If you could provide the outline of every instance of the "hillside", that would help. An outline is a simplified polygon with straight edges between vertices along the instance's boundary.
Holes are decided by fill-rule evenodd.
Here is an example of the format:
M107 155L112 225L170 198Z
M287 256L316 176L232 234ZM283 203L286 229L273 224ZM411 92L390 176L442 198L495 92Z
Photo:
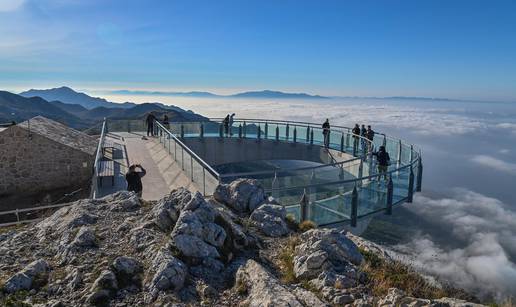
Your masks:
M87 127L88 122L83 120L78 117L67 112L56 104L51 104L39 97L26 98L6 91L0 91L0 122L12 122L10 121L20 122L39 115L64 123L75 128Z
M48 101L59 101L68 104L77 104L82 106L87 109L92 109L97 107L118 108L131 108L136 104L130 103L116 103L110 102L105 99L96 97L92 97L84 93L77 92L70 88L65 86L62 87L42 90L33 89L20 93L21 96L28 97L40 97Z
M229 185L220 185L212 198L206 199L199 193L194 194L181 187L160 200L153 202L144 201L131 192L119 192L97 200L84 199L67 205L40 222L0 232L0 304L10 306L107 306L287 306L312 307L335 306L416 306L447 307L482 306L446 296L450 295L471 298L463 293L430 283L415 272L393 260L386 251L374 244L337 229L313 229L309 223L297 224L283 207L266 198L263 189L252 180L238 180Z
M35 97L27 98L19 95L4 91L0 91L0 123L5 123L13 121L20 122L41 114L46 117L79 129L90 127L104 118L121 119L143 119L150 112L154 112L159 119L166 113L171 121L182 121L205 120L206 118L191 111L187 111L175 106L169 106L159 103L127 104L113 104L117 106L126 106L124 107L97 107L89 109L79 104L71 104L54 100L49 102L40 97Z
M266 98L270 99L273 98L280 99L284 98L295 99L329 99L329 97L315 95L311 95L304 93L289 93L278 91L265 90L261 91L252 91L244 92L228 95L221 95L203 91L179 92L151 91L142 91L120 90L110 91L111 94L122 95L130 95L153 96L170 96L185 97L208 98Z

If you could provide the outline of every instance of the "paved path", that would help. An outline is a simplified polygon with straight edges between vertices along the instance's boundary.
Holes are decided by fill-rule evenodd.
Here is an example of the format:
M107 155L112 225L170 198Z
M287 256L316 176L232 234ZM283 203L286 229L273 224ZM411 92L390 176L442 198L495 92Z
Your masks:
M126 157L129 164L140 164L147 170L147 175L142 178L143 188L143 193L142 198L148 200L157 200L169 194L171 190L180 187L185 187L192 191L197 191L198 189L182 171L181 169L159 142L156 138L149 138L145 141L139 133L112 133L121 137L121 142L125 147ZM101 195L105 195L116 191L125 189L126 185L124 175L127 167L123 164L117 172L117 176L115 179L115 186L113 187L106 182L101 190Z

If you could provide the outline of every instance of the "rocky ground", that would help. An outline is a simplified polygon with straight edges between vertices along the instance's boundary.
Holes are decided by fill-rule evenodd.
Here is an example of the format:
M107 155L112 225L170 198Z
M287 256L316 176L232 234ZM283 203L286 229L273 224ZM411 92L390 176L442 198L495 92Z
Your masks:
M301 232L295 222L287 216L284 208L265 196L264 191L251 180L238 180L229 185L219 185L213 198L205 199L199 194L192 194L184 189L175 190L168 196L156 202L147 202L128 192L119 192L98 200L81 200L59 210L40 223L0 232L0 305L11 306L272 306L476 306L471 303L450 298L430 299L409 297L402 289L393 288L379 297L371 287L371 276L363 269L364 253L372 253L388 261L389 256L381 248L348 233L334 229L311 229Z

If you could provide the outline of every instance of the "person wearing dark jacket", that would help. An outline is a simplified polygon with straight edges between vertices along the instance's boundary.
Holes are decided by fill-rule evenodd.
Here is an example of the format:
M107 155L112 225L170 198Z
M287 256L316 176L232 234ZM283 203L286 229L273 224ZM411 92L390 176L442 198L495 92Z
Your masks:
M148 114L145 121L146 121L147 127L147 136L154 136L154 122L156 119L156 118L152 112Z
M360 133L361 133L360 128L358 124L355 124L355 126L352 130L353 138L354 142L353 143L353 152L357 152L358 150L359 139Z
M145 176L146 174L146 170L139 164L134 164L129 167L129 171L127 172L125 176L127 183L127 190L129 191L133 191L140 197L142 197L143 186L142 183L141 178ZM141 171L137 171L137 168L141 169L139 170Z
M366 136L369 141L368 144L368 152L370 152L372 151L372 147L375 134L374 130L372 130L371 125L368 125L367 127Z
M329 119L326 119L322 126L323 131L324 143L325 148L327 148L329 147L330 137L330 126Z
M388 180L387 175L388 165L389 167L390 161L390 157L388 153L386 151L385 146L380 146L378 152L372 154L375 155L377 159L379 176L378 178L380 181L383 174L385 180Z

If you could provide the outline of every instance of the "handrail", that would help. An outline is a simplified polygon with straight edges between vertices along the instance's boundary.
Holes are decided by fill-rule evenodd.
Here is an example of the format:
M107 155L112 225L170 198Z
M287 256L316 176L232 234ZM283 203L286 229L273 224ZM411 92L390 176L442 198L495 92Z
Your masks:
M90 198L94 199L96 196L97 188L98 166L101 157L102 147L106 133L106 119L105 117L102 126L101 134L99 140L98 146L97 147L96 154L93 167L93 171L94 171L92 179L92 184L90 194Z
M158 121L155 121L159 128L161 129L171 136L174 140L177 143L193 157L199 163L205 168L220 181L220 174L217 172L203 160L188 147L182 142L171 132L166 128Z
M280 172L294 172L306 170L311 170L321 168L334 166L338 166L358 160L361 160L361 157L355 157L355 158L339 162L335 162L327 164L320 165L314 166L308 166L297 168L283 168L275 170L271 170L251 172L234 173L224 174L221 175L221 178L233 177L240 176L259 175L268 174L272 174ZM335 159L332 157L333 161Z

